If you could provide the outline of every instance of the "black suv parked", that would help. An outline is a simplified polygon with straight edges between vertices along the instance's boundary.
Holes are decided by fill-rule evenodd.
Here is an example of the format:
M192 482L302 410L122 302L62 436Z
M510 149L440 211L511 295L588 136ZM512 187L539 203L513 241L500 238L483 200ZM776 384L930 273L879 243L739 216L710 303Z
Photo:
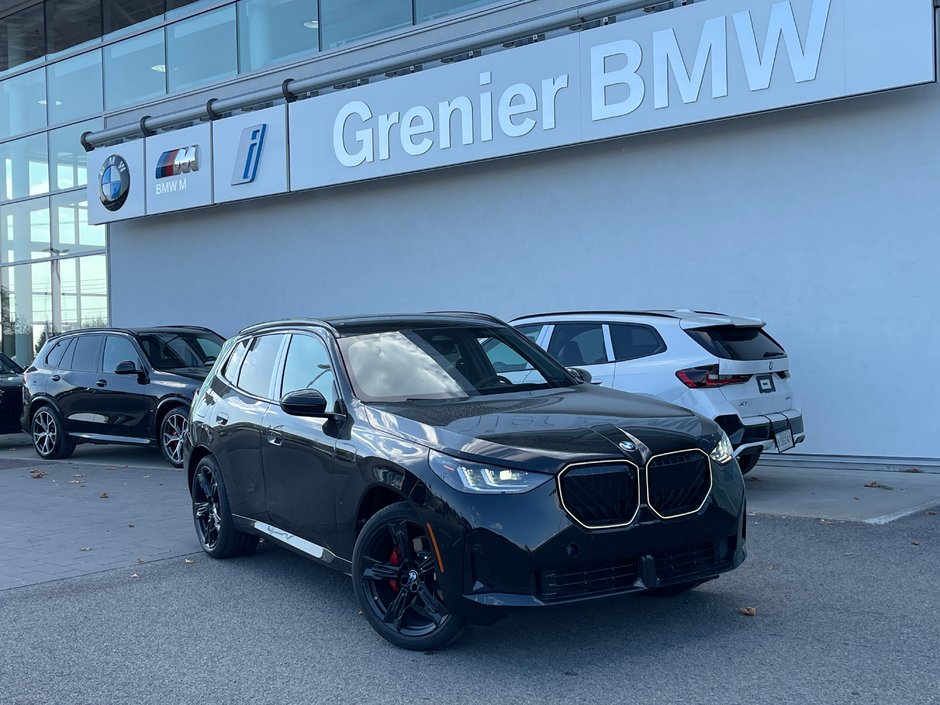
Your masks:
M205 328L181 326L140 329L83 329L49 339L26 372L21 425L23 430L31 434L35 451L44 459L64 458L71 455L77 443L108 443L158 445L171 463L178 467L182 465L182 440L188 427L188 416L193 395L207 375L224 341L217 333Z
M207 554L218 559L252 551L261 536L352 575L355 594L367 619L383 638L406 649L441 647L458 633L465 621L488 624L513 607L535 607L640 590L673 595L740 565L745 555L745 504L743 480L727 437L714 422L668 403L589 385L507 324L480 314L421 314L270 323L247 328L228 342L194 401L185 455L197 535ZM514 382L498 372L507 364L531 370L524 382Z
M20 432L20 419L22 403L23 368L6 355L0 353L0 434Z

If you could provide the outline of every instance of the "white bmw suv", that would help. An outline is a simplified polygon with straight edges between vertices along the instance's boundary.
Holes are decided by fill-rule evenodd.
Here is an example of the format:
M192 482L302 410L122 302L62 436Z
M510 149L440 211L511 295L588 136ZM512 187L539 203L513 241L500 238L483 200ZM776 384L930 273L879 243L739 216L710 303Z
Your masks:
M727 432L744 473L754 468L762 452L785 452L805 439L802 414L795 404L790 387L788 358L784 348L765 332L763 320L688 310L663 311L550 313L520 317L509 322L568 367L589 370L593 383L635 393L648 394L690 409L716 421Z

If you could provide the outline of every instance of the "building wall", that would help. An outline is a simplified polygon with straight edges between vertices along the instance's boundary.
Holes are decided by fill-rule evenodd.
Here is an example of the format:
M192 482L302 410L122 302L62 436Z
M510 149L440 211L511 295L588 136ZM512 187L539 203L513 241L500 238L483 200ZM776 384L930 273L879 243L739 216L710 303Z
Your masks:
M470 308L506 317L557 309L689 307L763 316L790 354L793 385L804 410L808 436L802 452L858 456L940 458L940 424L932 375L937 359L940 296L937 179L940 138L934 118L940 108L940 86L931 86L433 172L115 224L110 229L112 320L115 325L199 323L229 335L248 323L282 316Z

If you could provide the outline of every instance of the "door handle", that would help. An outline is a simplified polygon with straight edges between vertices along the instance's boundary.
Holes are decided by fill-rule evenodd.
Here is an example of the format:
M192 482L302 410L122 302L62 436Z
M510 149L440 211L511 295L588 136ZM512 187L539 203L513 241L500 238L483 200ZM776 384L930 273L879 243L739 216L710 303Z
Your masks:
M50 377L51 381L56 381L56 382L61 380L61 376L57 374L55 374Z
M282 433L273 428L268 428L266 436L267 436L267 441L273 445L280 446L282 442L283 438Z
M106 387L108 382L104 379L98 379L96 382L96 386L101 387Z
M216 423L223 426L228 423L229 418L226 414L219 413L216 417Z

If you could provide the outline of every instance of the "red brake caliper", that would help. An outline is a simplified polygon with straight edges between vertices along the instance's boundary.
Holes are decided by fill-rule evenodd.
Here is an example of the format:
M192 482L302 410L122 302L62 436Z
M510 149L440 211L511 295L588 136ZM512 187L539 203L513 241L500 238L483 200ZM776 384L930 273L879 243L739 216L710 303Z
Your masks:
M395 546L392 551L388 562L392 565L400 565L401 561L399 550L397 546ZM399 589L398 581L395 579L390 579L388 582L392 589L397 592Z

